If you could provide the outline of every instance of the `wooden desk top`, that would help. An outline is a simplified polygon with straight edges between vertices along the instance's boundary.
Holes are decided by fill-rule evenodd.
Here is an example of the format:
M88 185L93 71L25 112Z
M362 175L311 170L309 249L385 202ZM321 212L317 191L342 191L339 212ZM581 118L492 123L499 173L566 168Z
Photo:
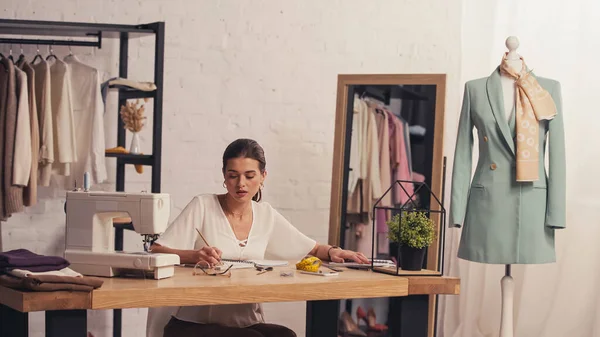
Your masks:
M325 277L307 275L297 272L291 277L280 276L280 271L292 271L294 266L276 268L272 271L260 275L253 269L233 269L231 278L220 276L192 275L193 268L177 267L173 277L161 280L121 278L106 278L103 286L91 293L63 292L40 293L36 292L22 292L0 287L0 302L22 312L48 310L77 309L105 309L224 304L322 300L402 296L424 294L458 294L460 281L456 278L440 277L401 277L368 271L345 270L338 275Z

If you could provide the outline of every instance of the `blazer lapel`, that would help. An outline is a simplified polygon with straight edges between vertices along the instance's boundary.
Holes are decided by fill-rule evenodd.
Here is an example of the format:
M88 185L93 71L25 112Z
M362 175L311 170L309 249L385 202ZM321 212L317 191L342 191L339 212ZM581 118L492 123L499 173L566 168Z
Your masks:
M503 91L500 79L500 72L499 67L488 77L486 84L487 95L494 116L507 145L513 154L515 154L514 143L509 127L508 123L505 117L504 108L504 102Z

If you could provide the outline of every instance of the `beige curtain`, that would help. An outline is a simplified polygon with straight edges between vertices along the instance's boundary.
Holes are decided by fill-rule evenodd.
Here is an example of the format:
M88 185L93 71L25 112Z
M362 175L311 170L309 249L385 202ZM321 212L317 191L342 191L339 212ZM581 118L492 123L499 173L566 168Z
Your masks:
M522 43L518 51L537 75L558 80L562 86L567 155L567 228L557 233L557 263L545 265L512 266L515 285L515 337L600 337L600 179L596 176L600 165L600 137L600 108L595 101L600 87L600 20L600 1L592 0L566 2L559 0L498 1L463 0L462 55L461 87L468 80L489 75L506 49L504 43L507 36L516 34ZM457 297L444 297L440 302L439 337L494 337L499 335L501 299L500 280L504 274L504 266L477 264L456 259L456 253L460 236L460 229L448 230L446 256L448 274L461 277L461 295ZM454 142L459 106L449 106L447 116L448 142ZM452 151L447 154L452 158Z

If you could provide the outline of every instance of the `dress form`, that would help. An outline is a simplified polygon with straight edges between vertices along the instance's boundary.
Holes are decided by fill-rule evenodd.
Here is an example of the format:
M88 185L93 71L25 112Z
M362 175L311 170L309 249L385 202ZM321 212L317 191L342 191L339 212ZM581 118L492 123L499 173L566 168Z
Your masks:
M502 277L501 282L502 303L500 331L500 337L513 337L514 333L514 326L513 321L514 311L514 281L511 275L511 265L505 265L505 276ZM503 91L504 107L507 123L510 119L515 105L516 99L515 80L505 75L501 75L501 82ZM520 56L515 52L519 46L519 42L516 36L509 36L506 41L506 46L509 51L505 57L510 67L518 73L522 70L523 63Z

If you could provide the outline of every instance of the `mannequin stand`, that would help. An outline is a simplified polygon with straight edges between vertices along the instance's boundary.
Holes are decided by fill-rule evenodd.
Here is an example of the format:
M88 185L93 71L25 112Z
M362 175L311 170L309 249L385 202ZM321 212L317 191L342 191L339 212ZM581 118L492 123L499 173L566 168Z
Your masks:
M514 333L513 320L513 312L514 284L513 279L511 275L511 265L507 264L505 267L505 276L501 280L502 303L501 316L500 333L499 337L513 337Z

